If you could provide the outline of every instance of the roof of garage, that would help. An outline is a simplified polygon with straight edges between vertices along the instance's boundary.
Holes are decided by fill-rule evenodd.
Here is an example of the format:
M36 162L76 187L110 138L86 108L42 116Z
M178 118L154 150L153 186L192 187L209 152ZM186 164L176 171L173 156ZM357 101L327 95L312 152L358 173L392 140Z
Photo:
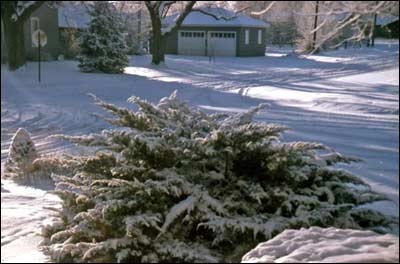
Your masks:
M196 11L192 11L185 19L182 24L182 26L204 26L243 27L265 27L269 24L261 20L253 18L243 14L237 14L233 11L222 8L213 8L207 7L202 9L207 13L211 13L217 17L222 19L217 19L209 15ZM162 23L166 26L173 24L178 17L180 13L176 13L169 16L167 16Z

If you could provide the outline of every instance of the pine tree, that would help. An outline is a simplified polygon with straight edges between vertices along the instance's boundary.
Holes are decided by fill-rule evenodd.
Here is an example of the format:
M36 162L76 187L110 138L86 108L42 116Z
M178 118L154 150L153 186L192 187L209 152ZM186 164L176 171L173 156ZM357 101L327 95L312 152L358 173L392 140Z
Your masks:
M357 206L386 198L375 193L361 180L345 171L329 167L338 162L349 162L358 160L342 156L323 144L308 142L281 143L280 136L287 128L276 124L254 123L252 118L264 105L256 107L245 113L229 116L222 114L208 115L179 101L175 92L155 105L133 96L127 100L140 106L138 111L118 107L94 97L98 105L110 111L114 118L108 120L118 128L84 136L56 136L84 146L97 147L96 154L81 157L78 171L71 177L55 174L56 192L63 199L63 208L59 212L59 221L43 229L45 244L44 250L54 261L71 262L238 262L244 254L260 242L268 240L286 229L314 226L365 229L371 229L386 232L390 224L397 220L372 210Z
M90 9L91 20L88 32L82 36L83 39L81 45L82 53L80 57L80 62L79 67L84 72L122 73L128 64L127 49L123 32L123 25L120 17L108 2L99 1L95 1L91 10Z
M66 155L60 157L53 155L48 157L39 155L34 143L29 134L28 131L23 128L19 128L12 138L7 159L4 164L4 176L13 180L21 184L35 184L37 188L40 186L45 187L39 184L45 184L49 187L54 185L50 175L53 173L61 173L65 175L69 175L73 174L79 165L79 162L73 157Z
M28 173L33 170L33 161L39 156L34 144L30 137L29 133L23 128L19 128L11 140L11 144L9 150L8 156L4 166L5 177L16 178L23 176L23 174Z

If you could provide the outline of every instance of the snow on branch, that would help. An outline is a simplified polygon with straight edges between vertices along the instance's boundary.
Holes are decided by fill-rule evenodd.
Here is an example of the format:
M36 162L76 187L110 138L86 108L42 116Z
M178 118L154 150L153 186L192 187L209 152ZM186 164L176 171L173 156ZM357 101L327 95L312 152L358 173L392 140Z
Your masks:
M256 12L251 12L252 15L256 15L258 16L263 15L269 12L272 7L274 6L277 1L272 1L264 10Z
M17 1L17 3L15 7L15 15L18 17L22 15L27 8L28 8L37 2L38 1Z
M45 253L58 262L146 262L227 262L238 262L247 250L289 228L309 227L314 225L346 228L379 230L388 233L391 224L398 222L398 218L386 216L374 210L358 207L364 204L386 198L373 192L362 180L347 172L329 167L335 163L353 161L319 143L301 142L284 143L279 140L280 135L285 129L281 126L259 122L253 123L253 115L265 106L260 105L230 118L206 114L179 101L175 91L171 96L162 98L157 105L132 96L129 101L139 105L138 111L125 110L93 97L98 105L111 112L122 127L98 136L92 135L68 138L73 141L96 147L102 147L104 142L118 146L97 151L93 154L75 157L78 163L73 177L56 177L56 193L63 201L63 209L59 211L63 226L49 226L42 231L46 241ZM318 157L318 151L331 152ZM146 125L137 121L139 117Z

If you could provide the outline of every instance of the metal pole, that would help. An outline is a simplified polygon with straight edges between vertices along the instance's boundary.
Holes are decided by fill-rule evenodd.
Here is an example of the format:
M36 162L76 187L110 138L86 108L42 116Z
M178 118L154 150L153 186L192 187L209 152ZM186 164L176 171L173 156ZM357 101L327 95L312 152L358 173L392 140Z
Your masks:
M41 35L39 30L38 35L38 81L41 82Z
M313 45L312 43L313 50L314 50L316 42L317 34L316 28L317 28L318 17L319 1L316 1L315 12L314 28L313 41Z

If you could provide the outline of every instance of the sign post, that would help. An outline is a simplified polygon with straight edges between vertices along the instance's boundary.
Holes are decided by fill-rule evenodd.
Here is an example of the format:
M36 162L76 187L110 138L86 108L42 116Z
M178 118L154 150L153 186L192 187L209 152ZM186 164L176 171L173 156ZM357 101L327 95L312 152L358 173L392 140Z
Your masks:
M33 43L37 48L38 46L38 81L41 82L41 48L45 46L47 43L47 35L42 30L38 29L39 30L34 31L32 35L32 39Z
M41 55L40 51L41 49L41 40L40 42L41 38L39 33L38 40L38 81L41 82Z

